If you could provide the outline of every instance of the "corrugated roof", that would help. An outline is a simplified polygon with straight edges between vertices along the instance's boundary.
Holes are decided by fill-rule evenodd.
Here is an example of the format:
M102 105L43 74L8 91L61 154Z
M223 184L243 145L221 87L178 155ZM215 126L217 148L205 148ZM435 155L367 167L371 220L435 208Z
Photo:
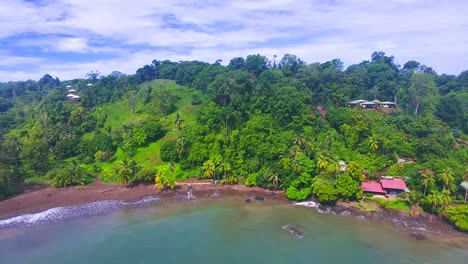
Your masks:
M401 180L388 180L382 179L380 182L382 186L382 188L387 189L408 190L406 189L408 189L405 182Z
M361 189L365 192L383 193L385 193L387 192L383 189L381 184L376 182L362 182L361 185Z
M384 102L380 102L380 104L395 104L397 103L386 101Z
M365 100L356 100L349 102L349 104L357 104L367 101Z

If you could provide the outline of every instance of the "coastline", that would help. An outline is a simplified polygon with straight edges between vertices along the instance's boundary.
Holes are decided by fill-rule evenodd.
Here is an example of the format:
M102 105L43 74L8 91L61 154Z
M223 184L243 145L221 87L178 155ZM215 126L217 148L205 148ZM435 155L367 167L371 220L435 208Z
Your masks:
M271 200L275 200L288 201L285 196L284 191L276 190L272 196L272 191L256 187L248 187L244 185L226 185L206 183L199 183L187 181L179 181L177 190L162 191L151 184L149 185L142 184L130 187L117 184L109 184L96 179L93 183L85 186L75 186L60 188L50 187L23 192L0 202L0 220L6 219L21 215L38 213L52 208L76 206L101 201L115 200L131 202L150 196L157 196L163 198L175 197L179 193L185 193L189 188L190 183L193 192L196 197L206 197L211 195L214 191L218 190L222 192L223 196L238 196L243 199L248 196L258 194Z
M15 196L0 202L0 221L22 215L39 213L53 208L78 206L103 201L111 201L134 202L149 197L157 197L167 201L182 201L187 200L187 191L191 189L194 196L200 199L210 199L234 197L240 200L248 202L260 202L264 199L275 202L295 204L286 198L284 191L273 191L256 187L248 187L244 185L229 185L213 184L209 182L180 181L178 190L163 191L151 185L139 185L128 187L122 185L108 184L96 179L92 184L85 186L78 186L62 188L49 187L40 190L35 189ZM296 203L296 206L314 207L319 213L330 213L346 217L352 217L367 221L389 223L413 236L418 240L426 238L423 234L443 236L454 241L460 238L464 240L468 238L466 234L458 231L439 217L431 215L425 216L411 216L407 213L393 210L381 209L371 212L362 211L351 203L338 202L334 207L324 207L315 202L311 201L304 203Z

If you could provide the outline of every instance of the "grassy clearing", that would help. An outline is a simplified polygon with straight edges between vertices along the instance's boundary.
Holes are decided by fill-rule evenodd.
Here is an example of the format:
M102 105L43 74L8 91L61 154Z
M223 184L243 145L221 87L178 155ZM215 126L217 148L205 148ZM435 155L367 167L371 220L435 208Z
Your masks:
M140 147L136 150L136 154L132 158L140 167L147 167L160 166L164 164L160 157L160 149L163 143L170 140L176 140L181 134L185 128L196 124L197 115L202 105L192 105L193 96L204 99L203 94L199 91L195 90L191 90L186 87L180 86L171 80L154 80L140 85L137 92L138 98L138 103L134 113L138 113L144 107L143 103L147 88L151 87L155 89L163 87L179 99L175 104L176 110L164 119L161 119L163 128L167 131L163 138ZM98 108L96 112L99 118L105 119L104 127L109 127L115 130L129 119L135 116L131 111L130 107L125 97L120 101ZM82 166L89 172L95 174L102 180L109 183L118 183L119 181L115 174L115 169L121 160L125 159L125 153L119 148L109 162L97 162L94 164ZM182 117L183 121L180 132L176 127L173 121L178 113ZM94 168L96 166L100 168L100 172L95 173Z
M409 204L408 201L399 198L397 199L391 200L387 200L379 198L377 198L371 199L376 202L381 206L386 209L396 210L408 212L411 209Z
M356 204L357 208L358 208L362 211L369 212L376 211L378 210L378 206L374 203L362 202Z
M33 176L35 177L30 177L25 179L24 182L28 184L36 184L47 185L51 185L52 182L51 179L45 176Z

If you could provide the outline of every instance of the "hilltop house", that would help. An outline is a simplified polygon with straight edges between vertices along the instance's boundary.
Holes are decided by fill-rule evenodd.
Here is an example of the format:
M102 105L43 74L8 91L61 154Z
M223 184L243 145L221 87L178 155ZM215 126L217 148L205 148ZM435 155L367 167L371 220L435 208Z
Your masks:
M380 102L379 105L384 108L396 108L396 103L387 101L383 102Z
M376 104L373 102L372 102L367 101L363 102L360 104L362 107L363 108L374 108Z
M400 194L405 192L409 192L408 188L406 185L405 181L400 179L382 179L378 182L362 182L361 187L362 191L366 193L377 194L400 195Z
M366 101L367 100L354 100L356 101L352 101L347 104L347 107L352 108L356 106L361 104L362 103Z

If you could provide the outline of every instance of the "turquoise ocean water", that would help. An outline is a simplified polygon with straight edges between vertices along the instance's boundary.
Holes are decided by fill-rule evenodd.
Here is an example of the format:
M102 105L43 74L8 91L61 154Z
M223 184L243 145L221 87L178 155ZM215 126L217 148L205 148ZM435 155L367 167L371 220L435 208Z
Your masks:
M0 225L0 263L181 263L185 264L232 263L425 263L468 263L467 247L440 241L437 237L431 236L426 240L420 241L416 240L400 229L386 223L381 223L330 214L322 214L313 209L287 204L276 204L265 202L244 203L241 199L233 198L218 200L202 200L179 203L156 203L150 207L134 209L124 208L100 215L76 216L58 221L45 222L38 225L10 227ZM304 237L298 238L284 231L281 227L287 224L295 224L304 231Z

